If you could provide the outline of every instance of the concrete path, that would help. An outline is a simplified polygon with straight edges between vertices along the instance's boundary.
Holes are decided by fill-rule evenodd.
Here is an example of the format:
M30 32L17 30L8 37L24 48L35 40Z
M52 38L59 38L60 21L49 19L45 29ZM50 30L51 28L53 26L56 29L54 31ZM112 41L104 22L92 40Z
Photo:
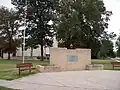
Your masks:
M120 90L120 71L67 71L69 72L64 72L48 73L41 73L34 75L30 76L20 79L7 82L5 81L0 81L0 86L5 86L11 88L26 90Z

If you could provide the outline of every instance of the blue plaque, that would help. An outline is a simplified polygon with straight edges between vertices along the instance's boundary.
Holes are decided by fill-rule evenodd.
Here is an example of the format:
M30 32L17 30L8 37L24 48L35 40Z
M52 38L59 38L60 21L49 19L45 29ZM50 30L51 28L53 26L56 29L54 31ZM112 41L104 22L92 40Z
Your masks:
M77 62L78 60L78 56L67 56L67 60L70 62Z

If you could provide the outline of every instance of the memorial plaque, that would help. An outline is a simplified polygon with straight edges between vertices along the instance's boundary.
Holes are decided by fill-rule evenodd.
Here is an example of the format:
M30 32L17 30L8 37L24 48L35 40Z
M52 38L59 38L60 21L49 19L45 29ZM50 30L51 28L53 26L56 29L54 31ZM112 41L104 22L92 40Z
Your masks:
M78 60L78 56L67 56L68 63L69 62L77 62Z

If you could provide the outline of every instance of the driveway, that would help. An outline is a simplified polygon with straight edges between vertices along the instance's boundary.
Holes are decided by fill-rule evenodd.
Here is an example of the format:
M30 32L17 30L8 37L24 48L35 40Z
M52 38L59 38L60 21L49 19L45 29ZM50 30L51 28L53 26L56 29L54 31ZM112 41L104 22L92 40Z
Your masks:
M63 72L47 73L41 73L34 75L30 76L20 79L19 79L9 82L10 83L2 86L6 86L12 88L26 90L120 90L120 71L111 71L107 70L105 71L71 71Z

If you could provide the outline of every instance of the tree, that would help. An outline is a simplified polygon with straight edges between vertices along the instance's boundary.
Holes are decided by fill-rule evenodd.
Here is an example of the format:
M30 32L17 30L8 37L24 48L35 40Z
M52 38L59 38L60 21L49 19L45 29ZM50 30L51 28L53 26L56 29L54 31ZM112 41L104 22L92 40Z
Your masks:
M99 58L99 54L101 46L102 46L100 40L96 39L94 39L91 43L91 58L93 59L95 59Z
M113 33L115 32L111 32L109 35L108 32L103 32L101 39L101 45L100 52L100 56L104 58L109 57L113 57L111 58L115 57L114 48L114 46L112 40L114 40L116 36L117 35Z
M108 21L110 20L109 18L112 14L112 12L111 11L107 11L102 0L60 0L60 5L59 14L60 22L58 23L57 38L60 43L61 40L65 47L70 48L71 43L73 46L73 48L88 48L92 49L92 57L98 57L96 56L100 49L99 46L100 46L100 42L99 38L100 38L103 32L107 27L108 29Z
M4 48L6 53L7 51L8 55L8 59L10 59L10 55L12 52L16 52L16 48L17 46L16 45L18 44L15 44L15 39L16 35L18 32L19 24L17 20L18 16L17 18L17 12L16 12L13 10L12 9L10 10L7 8L2 6L0 9L0 35L5 37L5 43L6 41Z
M54 23L55 17L54 19L55 15L56 5L59 0L27 0L28 1L27 4L27 24L28 26L26 30L26 35L29 36L35 40L33 41L36 41L38 45L41 45L41 60L43 60L43 46L45 45L49 45L51 44L47 44L52 41L52 38L54 34L54 29L53 29L54 27L53 26L48 24L51 19ZM24 18L24 14L25 2L26 0L12 0L12 4L16 6L16 7L19 11L21 17Z
M5 37L1 36L3 37L0 37L0 57L3 58L3 56L4 46L6 42L5 41Z
M102 40L102 45L100 51L100 56L104 58L109 57L115 57L115 54L113 50L113 42L108 40Z
M31 48L31 57L33 57L33 49L35 49L39 47L37 44L39 44L33 39L35 38L29 38L27 39L26 40L26 49Z
M117 56L120 57L120 36L119 36L116 41L117 52Z

